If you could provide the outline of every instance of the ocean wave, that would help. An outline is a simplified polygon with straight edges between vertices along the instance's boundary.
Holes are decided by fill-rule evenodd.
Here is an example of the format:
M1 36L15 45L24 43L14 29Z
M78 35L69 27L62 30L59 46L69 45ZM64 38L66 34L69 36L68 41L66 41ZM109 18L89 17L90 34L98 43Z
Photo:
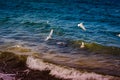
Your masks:
M79 51L80 54L73 55L67 54L62 54L58 51L54 52L54 50L48 49L43 49L46 48L46 47L38 46L39 51L36 51L36 47L25 46L24 44L18 44L8 45L8 44L5 46L1 46L0 48L2 52L10 52L14 53L18 55L28 55L26 63L28 67L34 70L46 71L47 70L51 72L49 74L57 77L60 78L75 80L91 80L89 79L96 80L112 80L115 76L119 77L119 58L115 60L113 56L110 60L108 56L106 61L106 58L102 58L105 56L94 55L92 54L93 56L90 55L91 53L89 53L84 54L84 53ZM89 57L89 58L85 56L87 54L89 55ZM46 51L41 51L43 50L48 50ZM105 75L109 75L110 76L107 76ZM104 67L101 66L105 65L104 66ZM105 76L104 76L103 76L104 73ZM98 70L95 69L97 68ZM41 49L39 48L41 47ZM66 48L65 50L67 50Z
M75 80L92 80L90 79L95 80L109 80L113 78L112 76L102 75L91 72L92 73L85 72L81 72L73 68L71 68L63 66L57 65L51 63L47 63L49 62L43 60L43 59L32 57L34 56L29 56L27 59L26 63L29 68L36 70L44 71L45 70L50 70L50 74L60 78L68 79Z
M80 40L73 40L75 41L70 41L68 45L69 45L75 48L79 48L80 50L80 46L82 42L85 42L85 48L83 49L85 49L92 52L103 54L111 54L120 56L120 54L118 53L120 50L120 48L118 47L111 46L107 46L96 43L92 43L88 42L90 43Z

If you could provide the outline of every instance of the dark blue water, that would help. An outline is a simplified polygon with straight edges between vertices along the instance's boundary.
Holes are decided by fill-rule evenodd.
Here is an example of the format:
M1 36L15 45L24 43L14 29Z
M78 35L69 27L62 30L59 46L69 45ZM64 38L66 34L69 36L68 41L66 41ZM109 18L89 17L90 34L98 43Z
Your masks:
M101 44L107 46L113 46L120 47L120 38L116 35L120 34L120 2L117 0L104 0L106 1L100 0L0 0L0 39L1 37L0 44L4 43L5 40L18 40L30 42L35 43L33 42L39 43L43 43L45 38L46 38L49 33L51 29L54 29L53 38L55 40L83 40L87 42L91 42ZM76 26L79 23L82 21L87 30L85 31Z

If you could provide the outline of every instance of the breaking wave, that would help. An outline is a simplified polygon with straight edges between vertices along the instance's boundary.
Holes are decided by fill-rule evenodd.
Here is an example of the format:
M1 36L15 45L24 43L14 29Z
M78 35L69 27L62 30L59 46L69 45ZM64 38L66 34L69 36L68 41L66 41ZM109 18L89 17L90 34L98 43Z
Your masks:
M48 63L48 62L41 59L36 58L32 56L29 56L27 59L26 63L29 68L36 70L44 71L45 70L49 70L51 75L53 75L57 77L66 79L77 80L92 80L90 79L95 80L109 80L113 78L112 76L102 75L91 72L91 73L79 71L75 69L63 66L57 65L50 63Z

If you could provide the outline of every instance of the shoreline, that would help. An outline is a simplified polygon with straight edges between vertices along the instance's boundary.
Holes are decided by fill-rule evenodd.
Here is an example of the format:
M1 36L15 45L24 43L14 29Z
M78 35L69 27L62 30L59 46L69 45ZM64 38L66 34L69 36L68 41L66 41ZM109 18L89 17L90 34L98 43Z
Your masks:
M49 63L45 61L45 63L39 59L35 54L33 57L33 58L28 55L19 55L18 53L18 55L11 52L0 52L0 74L4 75L6 75L0 78L3 80L34 80L32 79L39 80L82 80L80 79L85 80L104 80L102 79L109 80L119 80L120 78L120 77L115 77L114 75L114 77L106 75L107 76L103 75L102 75L90 72L91 73L85 72L81 72L77 71L74 69L67 67L63 66L62 68L62 66L58 66L54 64L49 64ZM32 62L35 61L34 63ZM35 63L38 62L40 63ZM12 75L14 76L9 76ZM10 79L5 79L8 78ZM57 69L57 73L56 71ZM75 76L74 74L75 74L76 74ZM73 74L74 76L73 78ZM35 60L32 60L33 59ZM37 66L39 67L36 67Z

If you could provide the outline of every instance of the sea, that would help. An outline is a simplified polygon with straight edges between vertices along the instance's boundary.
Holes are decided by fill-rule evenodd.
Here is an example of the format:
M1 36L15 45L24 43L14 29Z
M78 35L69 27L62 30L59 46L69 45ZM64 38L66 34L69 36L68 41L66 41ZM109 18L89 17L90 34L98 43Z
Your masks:
M75 80L86 80L90 79L99 80L115 80L117 76L120 80L120 23L120 0L0 0L0 51L8 51L16 53L22 53L25 55L33 53L39 54L40 58L35 58L32 56L28 57L27 63L29 68L40 70L51 70L51 74L61 78ZM83 30L77 25L82 22L86 29L86 31ZM53 33L49 40L45 40L49 34L52 29ZM84 48L80 47L83 41L84 43Z

